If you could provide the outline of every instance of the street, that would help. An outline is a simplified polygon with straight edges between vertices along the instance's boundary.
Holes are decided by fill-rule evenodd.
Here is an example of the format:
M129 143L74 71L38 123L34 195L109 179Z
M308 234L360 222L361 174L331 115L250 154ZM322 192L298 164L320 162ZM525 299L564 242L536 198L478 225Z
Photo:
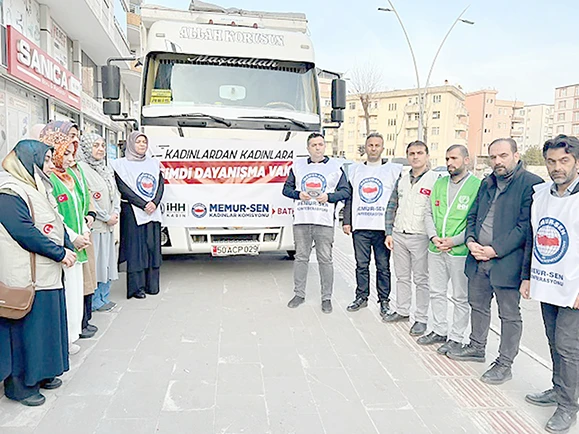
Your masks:
M63 376L64 385L56 391L45 391L47 402L43 407L28 408L4 398L0 399L0 433L5 434L88 433L92 434L151 433L303 433L307 434L398 433L539 433L554 410L526 405L524 394L550 387L550 371L524 351L517 357L512 380L499 387L484 384L477 379L496 355L497 335L491 332L486 364L457 363L437 354L433 348L419 347L407 333L409 324L384 325L380 320L376 303L356 313L345 312L354 292L354 270L351 240L336 230L334 313L325 316L320 310L317 268L311 265L306 303L293 311L285 306L292 295L292 263L279 254L214 259L208 256L169 257L162 267L162 294L142 300L124 300L124 277L113 286L113 295L119 306L111 313L95 313L94 322L101 329L95 338L80 341L81 353L71 357L72 369ZM525 303L525 347L546 360L547 350L539 313L533 303Z

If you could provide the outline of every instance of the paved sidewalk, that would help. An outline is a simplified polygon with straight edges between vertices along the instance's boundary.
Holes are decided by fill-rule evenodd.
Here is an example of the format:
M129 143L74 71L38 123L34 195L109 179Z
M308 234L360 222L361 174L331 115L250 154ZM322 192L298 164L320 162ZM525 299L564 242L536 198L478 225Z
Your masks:
M353 297L353 257L335 250L336 284L333 315L321 313L317 269L311 266L307 303L292 311L285 306L292 295L292 262L266 255L255 258L227 258L219 260L203 257L169 260L162 265L162 294L142 300L123 300L124 281L114 284L113 294L120 306L111 313L96 313L93 322L101 328L95 339L81 341L82 352L72 357L72 370L63 376L64 386L56 391L46 391L47 404L38 408L27 408L4 398L0 399L0 434L61 434L248 433L360 434L365 433L539 433L554 409L533 407L524 403L524 395L550 386L550 371L525 354L519 354L514 367L514 379L502 386L488 386L478 380L488 364L457 363L437 354L433 348L419 347L408 334L409 324L386 325L380 322L376 303L354 314L344 310ZM498 339L491 333L488 363L495 357Z

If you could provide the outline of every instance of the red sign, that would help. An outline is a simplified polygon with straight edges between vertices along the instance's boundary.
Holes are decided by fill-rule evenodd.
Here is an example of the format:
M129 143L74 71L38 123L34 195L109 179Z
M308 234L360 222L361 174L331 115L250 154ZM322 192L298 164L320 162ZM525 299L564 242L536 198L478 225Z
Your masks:
M96 192L93 194L93 198L96 200L100 200L101 198L101 194L100 192Z
M431 190L430 189L422 188L419 190L420 194L422 194L428 196L432 195L431 194Z
M7 26L8 44L8 73L24 81L30 85L79 110L81 109L81 82L75 76L37 46L26 38L11 26Z
M46 224L43 228L43 232L46 234L50 234L54 228L54 226L50 224Z
M440 201L438 200L435 201L435 206L438 207L440 206Z
M57 199L58 202L61 203L68 201L68 197L67 194L62 194L58 196Z

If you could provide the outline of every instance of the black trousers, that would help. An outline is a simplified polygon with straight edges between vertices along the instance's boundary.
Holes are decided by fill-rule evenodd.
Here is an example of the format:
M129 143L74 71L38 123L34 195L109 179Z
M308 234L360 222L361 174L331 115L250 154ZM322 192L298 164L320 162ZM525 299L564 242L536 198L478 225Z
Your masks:
M144 293L154 295L159 293L160 287L160 268L150 268L136 272L127 272L127 298L131 298L137 294Z
M353 240L356 263L356 280L357 284L356 293L356 297L367 299L370 294L370 285L369 266L373 250L376 267L376 284L379 302L384 301L389 301L389 297L391 289L390 252L385 245L385 232L376 230L355 230L353 233Z
M485 349L491 321L491 299L496 296L501 327L501 336L500 341L498 363L510 367L518 353L522 334L522 320L520 310L520 294L517 288L511 288L493 287L490 282L489 269L479 264L477 274L468 282L468 300L471 307L471 323L472 329L469 342L476 348Z
M566 307L561 307L541 302L543 320L552 358L553 370L552 382L557 395L558 406L570 412L578 413L579 408L578 402L579 396L579 310Z
M89 322L92 318L92 302L93 294L89 294L91 295L85 295L84 298L84 307L82 323L82 329L84 330L89 324Z

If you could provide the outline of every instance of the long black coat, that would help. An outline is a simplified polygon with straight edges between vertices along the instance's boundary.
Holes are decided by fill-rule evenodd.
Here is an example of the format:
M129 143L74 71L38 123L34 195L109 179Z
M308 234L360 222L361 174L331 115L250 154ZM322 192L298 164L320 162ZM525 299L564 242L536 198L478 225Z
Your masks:
M544 181L540 177L525 170L519 161L512 179L502 193L497 197L493 222L493 240L491 245L497 254L497 258L491 260L490 280L493 287L505 288L518 290L521 280L521 269L523 264L525 244L530 224L530 209L532 200L533 186ZM495 175L491 173L482 183L475 201L469 213L467 220L466 236L467 240L471 237L478 240L482 225L489 211L497 190L497 183ZM475 275L478 267L478 261L469 253L466 261L465 272L470 279Z

